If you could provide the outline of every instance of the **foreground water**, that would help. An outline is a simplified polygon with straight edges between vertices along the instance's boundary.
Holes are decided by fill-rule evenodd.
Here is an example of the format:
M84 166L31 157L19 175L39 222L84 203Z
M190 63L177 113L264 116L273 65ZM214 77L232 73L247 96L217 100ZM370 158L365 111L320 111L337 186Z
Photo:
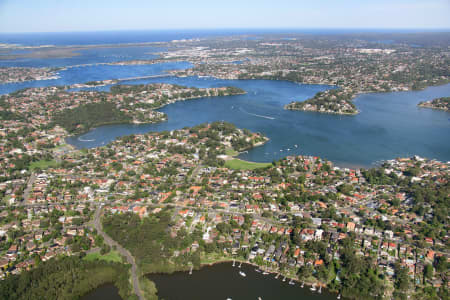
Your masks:
M198 300L225 299L230 298L234 300L238 300L242 299L247 300L255 299L256 300L260 297L264 300L327 300L336 299L337 294L332 294L323 289L321 294L311 292L308 287L301 288L299 283L292 285L288 284L289 280L282 282L282 277L275 279L273 274L263 275L255 271L255 267L243 264L241 268L233 267L231 263L222 263L209 267L205 267L198 271L194 271L191 276L185 272L178 272L170 275L154 274L147 276L155 283L158 290L158 297L167 300L180 300L193 299ZM247 277L242 277L238 271L243 271Z
M231 263L223 263L205 267L198 271L194 271L191 276L186 272L178 272L171 274L154 274L148 275L148 278L154 282L158 290L158 298L168 300L200 300L223 299L243 300L256 299L259 297L264 300L288 300L292 299L299 300L332 300L337 298L337 294L331 293L324 289L320 293L310 291L308 285L301 289L301 284L296 282L292 286L287 278L284 282L281 275L277 280L274 274L264 275L255 271L255 267L243 264L241 268L233 267ZM121 300L116 287L111 284L105 284L83 296L81 300ZM243 271L246 275L246 277L239 276L239 271Z
M122 299L118 293L118 289L112 284L106 284L98 287L81 298L81 300L122 300Z

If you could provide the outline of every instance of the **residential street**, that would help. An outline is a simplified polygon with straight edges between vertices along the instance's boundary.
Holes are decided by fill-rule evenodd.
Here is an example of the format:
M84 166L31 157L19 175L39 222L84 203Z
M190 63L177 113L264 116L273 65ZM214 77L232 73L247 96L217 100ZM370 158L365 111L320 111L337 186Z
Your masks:
M140 300L145 300L140 290L138 277L137 272L137 266L134 258L129 251L124 248L110 237L103 231L101 221L101 217L102 207L98 206L95 213L94 220L94 225L97 231L104 239L105 243L112 247L116 246L117 251L122 255L126 257L128 262L132 267L131 269L132 281L134 292Z

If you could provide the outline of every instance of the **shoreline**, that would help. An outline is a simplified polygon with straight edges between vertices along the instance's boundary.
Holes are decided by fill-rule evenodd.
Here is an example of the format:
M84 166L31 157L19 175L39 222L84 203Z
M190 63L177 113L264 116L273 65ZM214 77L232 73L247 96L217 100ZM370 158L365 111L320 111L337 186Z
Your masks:
M406 90L396 90L382 91L364 90L354 92L354 93L349 101L354 104L354 100L359 96L369 94L381 94L390 93L405 92L422 91L428 88L442 86L450 84L450 80L446 82L441 82L434 84L424 86L417 89L413 89L412 86L407 88ZM231 79L218 76L210 75L206 75L209 77L224 80L265 80L284 81L298 84L307 85L313 85L322 86L335 87L335 89L343 88L343 87L329 83L324 83L302 82L287 79L273 78L265 78L251 77ZM284 110L299 111L310 112L314 112L324 114L329 114L342 115L353 116L357 115L362 112L359 109L354 113L323 112L315 110L291 109L286 107L290 104L297 102L304 102L302 101L294 101L283 106ZM322 91L324 92L333 89L333 88ZM178 75L175 74L176 77L183 77ZM195 76L199 77L199 75L189 75L191 76ZM445 111L446 110L438 109L437 110ZM311 99L315 97L313 96Z
M225 259L219 259L215 261L207 263L205 262L200 264L200 268L196 269L194 267L193 271L198 271L206 267L212 267L216 265L221 264L232 263L232 262L245 264L247 265L269 273L268 275L274 275L274 274L287 277L285 278L291 280L298 284L302 284L306 285L301 289L308 289L308 287L314 286L321 287L325 289L330 293L335 294L339 294L339 292L334 291L327 289L327 285L323 283L319 282L313 282L315 283L305 281L301 281L300 279L290 276L286 275L281 272L272 270L265 270L260 266L252 262L236 259L223 258ZM170 275L176 273L186 273L186 275L190 275L189 272L189 268L185 269L181 269L170 272L152 272L141 275L146 277L150 280L152 280L146 276L153 275ZM271 278L277 280L277 278Z
M116 125L137 125L156 124L166 122L169 120L167 114L163 113L165 115L160 119L152 121L140 121L136 120L124 121L119 121L105 122L96 124L92 127L79 132L68 133L68 135L63 137L64 141L69 144L67 141L67 138L74 138L79 137L92 131L103 126ZM244 95L248 93L244 90L243 92L220 95L190 96L192 97L179 98L170 100L166 103L150 109L153 111L157 111L162 108L168 105L173 104L177 102L193 100L205 98L219 98L227 96L231 96ZM71 144L70 146L77 147Z
M235 259L234 261L237 262L251 266L255 267L261 270L270 273L266 275L276 274L282 276L286 276L286 279L291 279L299 283L303 283L307 286L312 286L314 285L321 286L326 289L327 285L326 284L319 282L313 283L305 281L301 281L300 279L286 275L281 272L272 270L265 270L260 266L255 263L247 261L239 260ZM208 267L224 263L232 263L233 261L234 260L227 259L223 260L219 260L211 263L205 263L201 264L200 268L204 267Z
M417 107L421 108L432 109L437 111L448 112L450 113L450 110L442 108L435 107L427 105L424 105L419 103L418 105L417 103Z
M358 110L353 113L342 113L330 111L309 110L304 109L288 108L289 104L288 104L283 107L285 110L294 111L298 111L315 113L326 114L344 116L355 116L357 115L362 111ZM302 101L298 101L296 102L302 103Z
M89 130L80 133L76 133L72 135L65 136L64 139L67 144L69 144L77 150L82 149L75 146L67 141L67 138L73 138L87 133L95 129L103 126L114 125L121 125L123 124L136 125L155 124L165 122L169 119L153 122L141 122L137 123L132 121L133 122L117 122L106 124L102 124L89 129ZM355 98L360 95L375 94L397 93L402 92L416 92L425 90L429 88L444 86L450 84L450 82L445 82L434 85L427 86L420 89L415 90L411 89L404 91L362 91L355 93ZM192 97L181 100L181 99L176 101L165 104L153 109L155 111L160 109L170 104L180 101L192 100L204 98L209 98L220 97L218 96L206 96L204 97L192 98ZM375 167L379 164L379 161L374 161L369 164L365 165L358 165L357 169L369 169ZM344 168L355 168L354 164L350 163L343 163L339 162L334 165ZM286 81L299 84L312 85L325 85L323 84L307 83L285 80L278 79L277 81ZM238 80L261 80L259 79L235 79ZM319 113L323 112L309 111L304 111L306 112ZM384 160L394 159L394 157L387 158ZM247 93L232 94L235 95L241 95ZM241 159L242 161L251 162L243 159ZM242 154L242 152L247 150L243 150L238 154ZM347 115L345 114L335 114L338 115ZM218 78L219 77L210 76L214 78ZM271 163L271 161L267 161L267 163ZM419 107L422 108L429 108L427 107ZM305 155L306 156L314 156L312 155ZM433 156L428 158L433 159ZM263 146L267 141L262 144ZM266 80L272 80L271 78ZM333 114L332 112L327 114ZM99 146L96 147L105 146L103 145ZM259 144L254 146L260 146Z

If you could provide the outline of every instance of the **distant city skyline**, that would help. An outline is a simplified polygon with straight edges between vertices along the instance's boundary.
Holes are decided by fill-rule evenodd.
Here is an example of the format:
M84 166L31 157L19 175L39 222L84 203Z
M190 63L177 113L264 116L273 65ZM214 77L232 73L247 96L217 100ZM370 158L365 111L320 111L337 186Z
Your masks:
M253 1L231 0L219 2L208 0L194 0L190 1L174 0L165 1L139 0L118 1L114 0L39 0L0 0L0 32L55 32L78 31L135 30L245 28L342 28L375 29L450 29L450 0L444 0L320 0L316 1L290 0L269 1L265 0Z

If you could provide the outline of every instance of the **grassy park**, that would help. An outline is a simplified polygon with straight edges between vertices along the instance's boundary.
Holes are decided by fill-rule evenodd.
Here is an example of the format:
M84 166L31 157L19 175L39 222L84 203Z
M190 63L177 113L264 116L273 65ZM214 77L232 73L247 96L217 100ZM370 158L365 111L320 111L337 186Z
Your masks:
M233 169L242 170L252 170L260 168L264 168L269 166L272 164L270 163L266 163L250 162L238 159L233 159L225 162L225 167Z
M50 167L55 167L59 164L54 160L40 160L38 161L32 162L29 167L30 170L32 171L38 168L42 170L46 169Z

